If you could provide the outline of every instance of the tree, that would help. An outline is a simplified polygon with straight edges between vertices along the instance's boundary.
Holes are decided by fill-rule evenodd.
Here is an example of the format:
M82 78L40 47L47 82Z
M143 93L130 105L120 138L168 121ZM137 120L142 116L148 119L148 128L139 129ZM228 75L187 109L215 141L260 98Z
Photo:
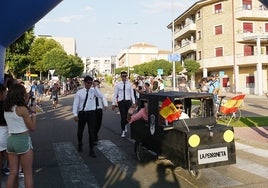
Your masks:
M200 67L200 66L199 62L195 61L196 60L186 59L184 62L184 66L187 71L189 76L191 76L195 74L195 73L199 71Z
M33 28L32 28L27 31L19 38L12 44L7 48L6 52L5 71L10 73L15 78L22 77L25 73L27 69L30 62L29 51L30 51L31 45L34 40L34 35Z
M191 81L190 88L193 89L195 88L195 73L199 71L200 67L200 66L199 62L198 62L194 60L186 59L184 62L184 66L187 71L188 75L191 77Z
M173 70L173 64L168 61L162 59L160 60L154 60L150 62L149 62L134 66L134 73L141 75L148 76L157 76L158 70L159 69L163 69L163 76L166 76L171 75L171 74ZM176 73L177 73L181 72L183 69L179 61L175 63Z
M51 69L54 69L56 74L60 75L58 76L68 77L72 77L81 76L84 66L81 59L77 56L67 55L67 54L63 49L57 48L55 48L51 50L44 54L42 62L44 66L44 71L47 71Z
M63 51L64 51L61 45L53 39L47 39L43 37L35 39L32 45L29 53L31 58L31 67L40 72L40 73L48 71L46 68L46 65L43 59L46 53L53 49L57 48Z
M52 69L54 69L56 74L60 75L61 76L66 76L66 74L70 72L70 68L71 64L70 60L66 52L63 50L59 48L55 48L51 50L44 54L42 61L43 66L44 65L43 69L44 71L48 71Z
M84 66L83 62L80 57L71 55L69 55L69 58L71 62L70 72L64 76L68 77L72 77L70 78L74 77L81 76L83 72Z

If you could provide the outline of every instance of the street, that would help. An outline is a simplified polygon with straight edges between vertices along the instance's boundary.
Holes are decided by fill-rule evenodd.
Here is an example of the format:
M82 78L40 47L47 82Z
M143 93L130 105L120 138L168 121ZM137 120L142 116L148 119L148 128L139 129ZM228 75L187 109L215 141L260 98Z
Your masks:
M202 173L199 179L189 176L189 172L181 168L173 169L171 164L166 160L156 160L156 157L148 153L146 162L140 164L137 160L134 151L134 142L130 138L130 128L126 138L121 138L121 129L119 123L120 116L116 111L112 111L111 108L104 112L103 124L100 133L100 140L95 150L97 158L88 157L89 151L87 128L84 132L82 153L77 153L76 126L71 112L72 108L73 94L65 97L61 97L58 108L52 110L50 102L46 101L44 105L45 113L38 115L38 126L36 131L32 133L32 138L34 149L34 181L35 187L42 188L64 188L112 187L145 188L149 187L153 188L160 187L183 187L181 188L194 187L256 187L268 187L268 150L253 147L239 142L236 143L237 155L237 163L233 165L204 169L201 170ZM113 92L111 91L104 91L106 96L110 96L105 92ZM21 185L24 179L20 179Z

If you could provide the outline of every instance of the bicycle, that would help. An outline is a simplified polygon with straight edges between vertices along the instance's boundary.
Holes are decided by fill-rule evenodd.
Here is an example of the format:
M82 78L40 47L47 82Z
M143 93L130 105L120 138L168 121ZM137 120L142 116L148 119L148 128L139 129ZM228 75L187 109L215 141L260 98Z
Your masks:
M242 116L240 108L241 108L244 101L244 99L245 95L239 95L229 99L225 100L226 96L218 96L219 101L215 104L215 115L217 120L220 120L224 122L228 122L226 124L228 127L233 119L233 121L238 121L241 117ZM192 118L200 117L204 117L205 113L205 109L204 111L205 106L203 102L204 101L200 101L200 104L194 105L192 106L191 115Z
M245 94L241 94L226 100L224 98L227 96L219 96L220 100L219 106L217 110L217 119L224 120L222 121L227 121L227 124L225 125L229 126L232 120L236 121L240 120L242 114L241 113L241 107L243 106Z

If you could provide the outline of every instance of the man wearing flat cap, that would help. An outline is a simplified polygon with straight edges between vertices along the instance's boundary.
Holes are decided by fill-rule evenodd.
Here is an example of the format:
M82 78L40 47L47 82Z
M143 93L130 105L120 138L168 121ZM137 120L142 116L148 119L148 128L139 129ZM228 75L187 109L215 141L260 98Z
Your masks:
M94 131L96 120L96 112L95 114L96 106L96 98L98 97L102 98L103 94L99 91L98 87L93 86L93 78L87 75L84 79L84 88L81 89L77 91L74 98L73 105L73 110L74 120L79 123L78 124L77 136L78 142L78 151L82 153L83 147L82 149L83 143L83 134L86 123L88 127L89 141L89 156L95 158L96 156L94 149L95 132Z

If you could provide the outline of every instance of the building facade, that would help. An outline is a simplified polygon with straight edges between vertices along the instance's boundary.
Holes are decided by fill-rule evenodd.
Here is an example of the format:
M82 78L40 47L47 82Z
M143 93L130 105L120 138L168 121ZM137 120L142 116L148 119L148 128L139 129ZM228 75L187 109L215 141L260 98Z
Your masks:
M268 85L267 82L268 75L267 71L268 67L268 9L257 0L200 0L195 3L168 25L168 28L173 30L174 52L181 55L182 60L189 59L193 59L199 62L201 66L200 71L195 76L196 83L201 77L207 77L212 72L218 72L220 77L221 83L223 89L227 87L227 83L230 83L232 92L242 92L248 94L254 94L263 95L267 90Z
M128 49L126 49L122 50L117 56L117 59L116 68L126 67L129 74L129 69L134 66L155 60L159 60L161 59L168 60L168 55L172 52L165 50L157 50L159 49L155 46L150 44L144 43L139 43L131 45Z
M76 42L75 38L69 37L56 37L49 35L38 35L38 37L43 37L49 39L53 39L61 45L66 53L69 55L74 55L75 57L76 53Z
M94 76L92 77L99 75L111 75L113 71L112 68L113 61L111 61L115 58L111 57L86 57L82 58L84 65L84 74L87 75Z

